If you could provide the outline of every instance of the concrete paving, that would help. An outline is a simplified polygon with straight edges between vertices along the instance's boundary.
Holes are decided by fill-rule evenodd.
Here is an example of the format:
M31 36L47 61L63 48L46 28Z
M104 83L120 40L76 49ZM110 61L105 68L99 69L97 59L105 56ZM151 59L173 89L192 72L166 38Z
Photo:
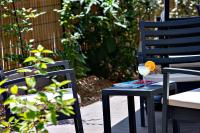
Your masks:
M112 97L110 98L111 108L112 133L127 133L129 132L128 117L127 119L128 114L127 105L127 98L125 97L119 96L117 97ZM84 130L85 133L103 133L103 119L102 106L102 102L100 101L95 103L94 103L85 107L81 108ZM68 121L68 124L64 124L55 126L49 126L48 128L50 133L75 133L73 122L72 121L70 125ZM139 100L138 96L135 99L136 106L135 104L136 110L135 108L137 123L137 133L147 133L147 127L142 128L140 125L139 101ZM200 125L194 124L184 124L181 128L181 133L200 133ZM156 125L157 133L161 133L161 112L156 112ZM171 126L170 124L169 129L169 133L172 133Z

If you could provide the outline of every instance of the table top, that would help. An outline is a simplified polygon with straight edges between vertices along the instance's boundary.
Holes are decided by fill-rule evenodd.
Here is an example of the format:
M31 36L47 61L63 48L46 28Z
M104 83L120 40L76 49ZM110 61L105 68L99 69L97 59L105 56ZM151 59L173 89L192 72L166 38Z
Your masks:
M102 90L102 93L112 95L128 95L143 96L151 94L154 95L158 94L162 94L162 91L163 85L159 84L155 85L149 85L137 88L120 87L114 87L106 88ZM176 89L176 84L175 82L171 82L170 85L170 90L172 90Z

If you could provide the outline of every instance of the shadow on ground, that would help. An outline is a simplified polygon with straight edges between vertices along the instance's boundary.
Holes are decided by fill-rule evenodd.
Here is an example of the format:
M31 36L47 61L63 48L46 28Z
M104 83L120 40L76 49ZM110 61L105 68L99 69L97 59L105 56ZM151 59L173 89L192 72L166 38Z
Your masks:
M112 133L129 133L129 128L128 117L125 118L118 123L113 126L112 127ZM198 123L181 123L181 133L200 133L200 123L196 124ZM146 127L141 127L140 120L140 112L138 111L137 110L136 115L137 132L138 133L148 133L148 129L147 120L146 123ZM156 131L157 133L161 133L162 120L161 119L162 115L161 117L161 112L156 112ZM171 121L169 121L169 128L168 133L173 133L172 128Z

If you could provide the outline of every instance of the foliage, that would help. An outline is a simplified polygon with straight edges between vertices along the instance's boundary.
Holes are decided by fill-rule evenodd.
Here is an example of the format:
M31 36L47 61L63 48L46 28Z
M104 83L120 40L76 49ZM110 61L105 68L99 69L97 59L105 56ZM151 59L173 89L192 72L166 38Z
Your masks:
M8 133L12 131L24 133L37 132L47 133L48 132L46 128L47 124L57 124L57 113L59 112L65 115L69 115L74 114L72 105L76 99L64 100L62 96L66 93L66 89L62 89L62 87L71 81L66 80L61 82L56 81L53 77L51 84L45 87L45 92L43 91L40 92L36 91L36 79L32 76L28 76L30 77L25 77L26 86L20 86L14 85L10 88L1 88L0 91L1 94L5 92L10 93L10 95L4 103L4 105L9 107L10 110L13 115L6 121L2 121L0 125L1 127L1 131ZM26 69L19 69L19 72L23 72L29 73L27 72L38 74L46 74L47 67L46 63L54 63L53 59L43 56L46 54L52 54L53 52L49 50L45 50L43 46L39 45L36 50L31 51L35 56L30 56L24 61L25 63L29 62L33 62L35 68L34 70ZM35 98L32 100L19 96L19 89L26 90L30 94L35 94ZM6 79L0 82L0 86L1 86L8 81ZM47 97L47 94L52 94L51 98Z
M197 15L196 5L199 4L200 1L198 0L177 0L179 1L175 1L174 4L174 8L172 9L171 16L174 17L184 17L197 16L198 14Z
M132 78L134 73L136 69L136 60L135 56L137 47L139 42L138 37L139 37L138 30L138 21L143 18L146 18L152 15L157 5L157 0L139 0L135 1L131 0L91 0L80 0L76 1L72 0L64 0L62 10L60 11L61 15L61 24L65 27L66 31L65 33L70 35L66 35L64 41L64 46L68 41L68 52L70 48L69 45L73 42L71 38L76 38L76 52L77 50L77 46L80 51L80 46L87 57L86 62L90 69L91 69L90 74L94 74L115 80L124 80ZM78 39L69 33L73 33L79 36ZM84 62L84 60L78 56L77 60ZM65 51L62 53L66 53ZM70 56L67 57L70 58Z
M23 60L29 56L28 54L31 49L34 39L27 40L25 37L27 33L33 30L32 25L32 20L45 13L43 12L38 12L38 11L31 8L25 9L27 8L16 8L15 6L15 2L21 1L19 0L1 0L0 4L0 8L1 8L3 12L2 11L1 17L5 20L13 20L13 22L2 25L3 35L3 36L7 37L11 37L11 36L17 41L13 42L10 42L10 47L20 48L21 54L11 53L7 54L5 58L8 60L14 61L18 61L21 64L23 64Z
M56 53L60 58L70 60L70 64L76 71L78 77L84 76L87 74L93 74L114 80L126 80L132 78L136 70L136 53L139 42L139 22L142 20L155 20L160 14L163 9L163 0L63 0L62 6L62 10L55 10L61 14L60 22L64 32L62 42L63 46L63 50L57 50ZM17 40L17 44L13 44L17 47L18 46L22 47L23 54L19 55L8 55L9 59L16 60L22 62L24 58L28 56L27 51L31 49L33 41L25 40L20 34L25 34L31 30L31 20L42 14L32 9L19 9L11 10L10 5L17 0L1 0L1 7L7 12L1 16L6 17L12 16L17 21L14 23L3 27L5 31L16 34ZM196 11L195 5L199 3L199 0L171 0L171 17L193 16L197 14Z
M81 34L77 28L75 24L76 19L81 17L81 15L80 14L76 15L72 12L73 8L69 0L64 0L62 4L62 9L60 10L54 10L61 14L61 17L60 22L64 29L63 34L64 38L61 41L63 45L63 49L61 50L57 50L57 55L63 59L65 60L69 60L70 62L71 67L73 67L76 71L77 76L79 77L86 76L86 72L89 70L86 66L85 63L86 65L85 59L86 59L85 55L81 52L81 48L78 41L80 40Z
M85 59L88 66L91 70L89 74L93 74L114 80L125 80L133 78L134 74L136 70L136 54L137 48L139 44L139 22L142 20L151 20L155 21L157 16L159 17L163 8L163 0L75 0L64 0L62 10L60 11L61 15L61 24L66 28L65 36L63 42L64 45L69 46L63 51L62 55L67 55L66 58L70 59L73 52L66 54L71 49L75 50L78 56L77 61L80 60L80 62L84 63L84 59L79 56L83 53L79 51L81 51L85 54L87 58ZM194 6L198 3L198 0L182 0L178 1L170 1L173 9L173 2L177 2L178 9L174 8L171 13L171 17L184 16L188 16L195 15L196 11ZM76 44L72 49L71 43ZM72 38L76 40L72 40Z

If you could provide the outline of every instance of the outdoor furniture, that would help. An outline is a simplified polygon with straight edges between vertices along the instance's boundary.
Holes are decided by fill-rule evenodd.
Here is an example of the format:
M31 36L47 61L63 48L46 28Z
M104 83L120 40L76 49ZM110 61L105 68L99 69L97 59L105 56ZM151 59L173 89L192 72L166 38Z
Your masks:
M73 69L69 69L68 61L59 61L54 64L47 64L48 68L47 75L36 75L29 73L17 73L17 69L2 73L1 74L4 78L8 78L8 80L4 85L4 87L8 87L13 85L14 84L22 85L25 84L25 78L23 77L28 76L35 77L37 82L36 87L38 90L39 91L43 91L40 89L47 85L49 85L51 81L49 78L53 76L56 76L62 80L71 80L71 82L67 87L68 93L67 91L65 95L64 93L64 99L68 99L75 98L76 100L73 106L75 114L76 115L69 116L59 115L58 119L74 119L76 132L78 133L82 133L84 132L83 129L81 115L80 110L78 97L76 89L77 87L76 82L75 73ZM25 97L30 100L33 100L35 96L34 94L28 95L27 96L26 92L21 92L22 96L21 95L22 98ZM7 114L7 118L11 115L9 110L8 108L6 112ZM27 66L29 67L25 67L25 68L34 69L33 66ZM6 97L8 97L9 94L8 93ZM47 95L47 97L50 96L52 95Z
M148 133L156 133L155 119L154 102L154 96L161 94L163 92L162 87L163 89L162 85L149 85L145 87L136 88L116 87L107 88L102 90L102 99L103 109L104 127L104 133L111 133L111 121L110 116L111 118L110 110L110 106L109 97L112 96L127 96L128 104L129 123L129 129L130 133L136 133L135 111L134 98L134 96L138 96L143 97L146 99L147 103L148 122ZM171 83L170 86L170 90L174 90L176 89L176 85L175 83Z
M142 31L146 31L142 35L143 40L142 46L144 51L143 58L144 61L151 60L155 62L157 64L161 64L161 66L166 67L170 66L169 64L192 63L196 62L200 62L200 54L199 56L200 48L200 36L199 38L200 32L200 18L192 18L190 19L182 20L178 20L162 22L143 22L141 25L142 29L143 27ZM166 89L166 85L163 94L164 92L163 118L165 118L163 121L165 126L163 126L163 133L165 133L167 129L165 127L167 123L166 122L167 116L166 118L167 106L168 102L167 102L166 98L169 94L169 93ZM189 77L190 72L181 72L188 75L183 75L178 78L183 78L184 82L187 77ZM199 77L195 74L192 74L197 76L191 80L193 81L199 81ZM180 71L174 71L173 74L170 74L169 78L170 81L172 76ZM174 127L177 127L177 122L178 121L174 120ZM164 75L164 81L166 84L166 75ZM189 87L188 90L190 89Z
M168 131L168 119L172 119L174 124L173 125L173 132L176 133L180 133L180 122L196 122L200 123L200 99L199 101L200 93L200 89L196 89L189 91L173 95L169 96L168 91L169 93L169 75L173 73L182 73L200 76L200 71L184 69L172 68L165 68L163 69L164 77L164 87L163 106L163 112L162 116L163 120L162 127L162 133L167 133Z
M163 67L176 66L177 68L177 64L183 63L187 62L187 66L188 65L187 58L185 55L189 54L191 59L196 53L196 55L193 61L190 61L190 63L197 62L199 63L198 57L200 57L200 55L198 55L198 50L199 46L197 45L200 41L198 35L200 32L198 25L200 19L199 17L197 18L188 18L184 20L178 20L162 22L146 22L142 21L140 25L141 37L141 51L139 54L139 63L142 63L147 61L150 60L154 61L156 64L161 66L161 73L157 74L152 74L146 77L147 80L158 81L163 81L163 77L162 70ZM195 87L199 85L200 86L198 83L200 81L200 77L194 75L176 74L171 74L170 76L170 80L177 82L178 82L177 86L178 90L182 83L187 83L191 85L192 86L194 82ZM141 101L141 125L145 127L144 106L144 100L146 100L142 98ZM194 69L195 67L199 70L199 65L197 65L191 64L190 67ZM184 91L190 89L194 89L194 87L190 88L183 88ZM180 50L180 53L177 53L177 50ZM180 57L181 61L177 61ZM191 47L187 47L189 44ZM189 27L185 29L184 28L184 27ZM180 49L178 48L176 47L180 47ZM184 77L184 79L180 78ZM184 66L185 64L181 65ZM196 28L191 28L194 27ZM161 96L160 99L161 101Z

